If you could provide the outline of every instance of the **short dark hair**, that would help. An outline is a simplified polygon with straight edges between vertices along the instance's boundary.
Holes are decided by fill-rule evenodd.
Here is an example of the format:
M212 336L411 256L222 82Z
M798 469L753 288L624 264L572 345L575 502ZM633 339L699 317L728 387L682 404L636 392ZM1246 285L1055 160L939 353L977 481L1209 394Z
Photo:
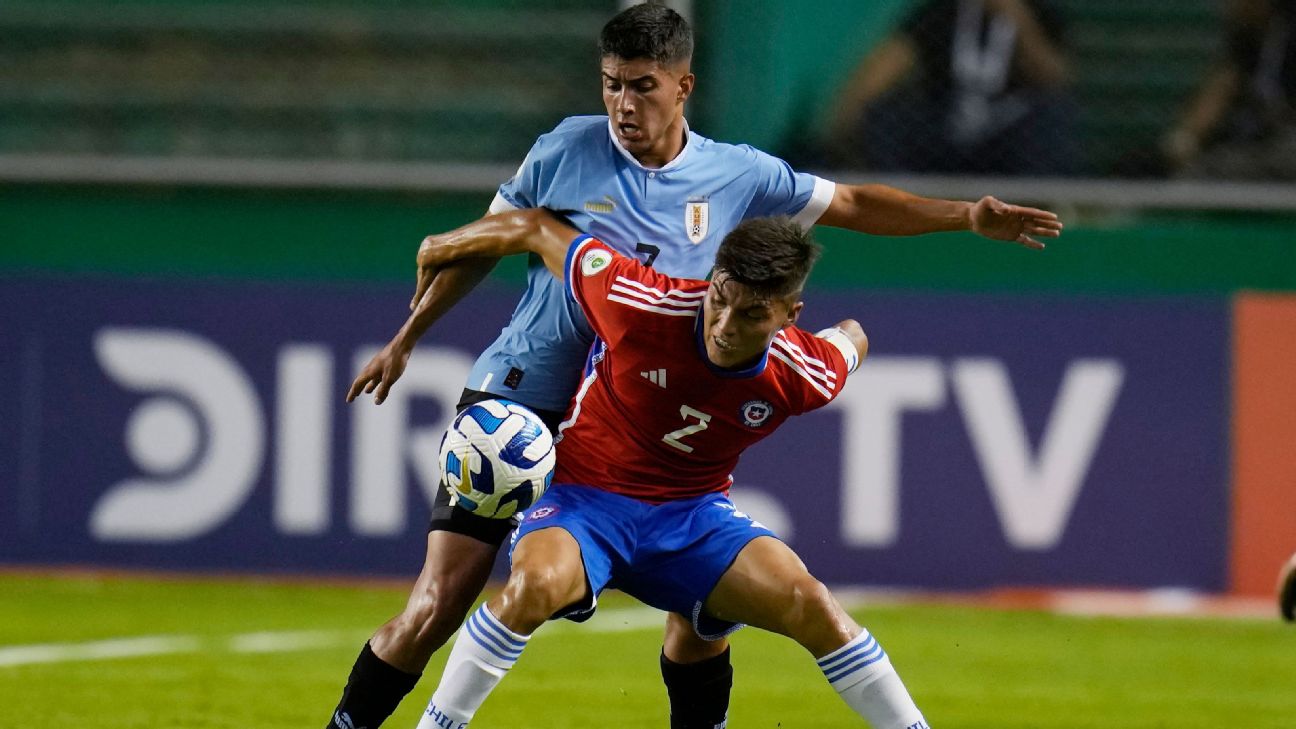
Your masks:
M600 34L599 45L600 57L613 56L626 60L645 58L663 64L672 63L691 58L693 51L693 32L687 21L673 9L653 2L647 2L629 7L616 15L604 25Z
M775 298L800 292L822 249L812 240L811 233L787 216L747 219L725 236L717 252L713 277L722 274L728 279L745 285L761 296Z

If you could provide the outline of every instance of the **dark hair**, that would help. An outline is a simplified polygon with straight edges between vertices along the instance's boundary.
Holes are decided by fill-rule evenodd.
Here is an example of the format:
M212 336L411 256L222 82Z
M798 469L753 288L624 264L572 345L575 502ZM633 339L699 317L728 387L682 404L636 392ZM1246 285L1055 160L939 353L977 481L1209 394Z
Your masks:
M812 240L811 233L788 217L752 218L741 223L724 238L717 253L713 277L720 274L751 289L759 295L774 298L800 292L820 252L820 247Z
M693 34L688 22L677 12L663 5L648 2L632 6L619 13L605 24L600 34L599 43L600 57L613 56L626 60L645 58L662 64L671 63L691 58L693 51Z

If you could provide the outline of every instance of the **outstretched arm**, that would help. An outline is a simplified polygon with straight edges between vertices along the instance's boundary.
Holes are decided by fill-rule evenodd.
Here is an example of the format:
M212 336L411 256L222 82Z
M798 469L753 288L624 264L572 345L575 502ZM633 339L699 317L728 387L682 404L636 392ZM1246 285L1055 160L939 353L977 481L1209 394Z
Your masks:
M422 334L493 268L496 260L505 255L527 252L539 254L551 272L561 277L567 246L579 232L543 209L514 211L488 216L450 232L425 238L418 253L419 283L411 314L386 346L368 362L351 385L346 397L349 403L362 393L374 393L375 404L381 404L396 381L402 376L413 348Z
M555 276L562 278L564 260L571 241L579 235L578 231L545 209L523 209L488 216L450 232L426 238L418 251L418 263L421 272L425 269L435 270L450 263L466 259L495 258L520 253L536 253Z
M1056 214L1043 210L1007 204L988 196L975 203L926 198L881 184L853 185L838 184L828 208L817 223L876 235L905 236L936 232L969 230L989 239L1015 242L1027 248L1042 249L1045 245L1036 238L1057 238L1063 226Z

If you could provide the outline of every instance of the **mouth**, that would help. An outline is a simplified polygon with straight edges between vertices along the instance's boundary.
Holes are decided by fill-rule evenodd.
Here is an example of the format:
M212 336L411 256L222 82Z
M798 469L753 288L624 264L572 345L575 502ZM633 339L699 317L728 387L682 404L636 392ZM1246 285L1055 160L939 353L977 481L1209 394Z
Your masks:
M617 124L618 135L623 139L630 141L639 140L642 136L642 130L636 124L622 122Z
M728 352L733 351L734 347L733 345L717 337L712 336L713 343L717 349L723 352Z

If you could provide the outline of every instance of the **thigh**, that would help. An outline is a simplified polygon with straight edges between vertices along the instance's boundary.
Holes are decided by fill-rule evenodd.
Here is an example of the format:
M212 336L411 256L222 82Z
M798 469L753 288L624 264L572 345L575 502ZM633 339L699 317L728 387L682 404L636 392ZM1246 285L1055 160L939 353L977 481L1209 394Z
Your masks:
M642 506L633 500L590 487L567 484L555 484L522 516L510 549L510 560L516 565L521 556L522 545L533 535L541 535L546 531L558 529L570 536L578 550L588 590L584 599L559 611L554 617L564 617L577 621L587 620L596 609L598 595L628 563L635 548L633 524L634 511Z
M702 610L702 604L725 572L750 541L763 536L773 538L772 532L740 511L723 494L709 494L695 499L656 506L640 525L640 536L634 564L616 586L649 605L685 616L691 620L698 635L707 640L717 639L742 626L725 621L712 621Z
M791 548L776 538L763 537L751 541L738 555L704 602L704 610L716 618L750 625L764 629L779 632L789 600L789 592L812 578L804 564Z

